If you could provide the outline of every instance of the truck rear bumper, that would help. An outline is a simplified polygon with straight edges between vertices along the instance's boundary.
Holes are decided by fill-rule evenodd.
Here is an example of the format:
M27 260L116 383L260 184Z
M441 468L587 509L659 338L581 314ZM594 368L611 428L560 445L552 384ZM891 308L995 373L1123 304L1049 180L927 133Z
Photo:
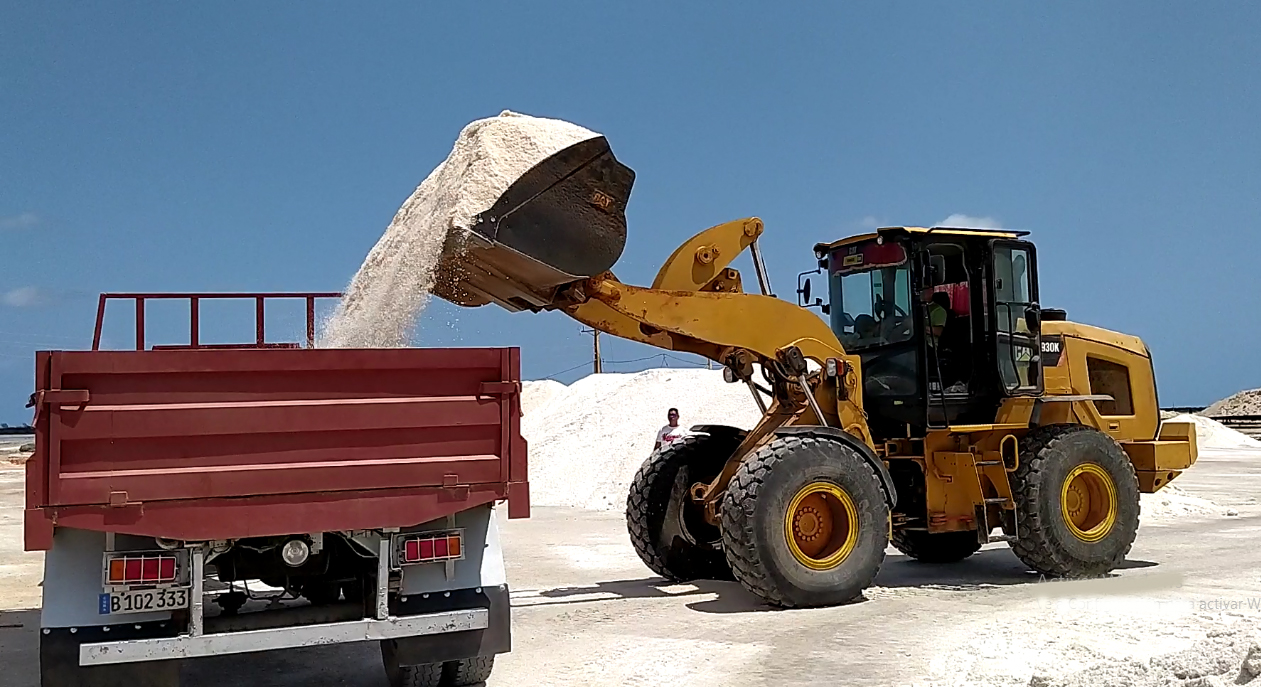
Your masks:
M393 617L382 620L368 619L326 624L254 630L193 636L187 635L113 642L86 643L79 646L79 666L92 666L189 658L362 641L375 641L485 629L489 623L489 612L485 607L466 610L448 611L413 616Z

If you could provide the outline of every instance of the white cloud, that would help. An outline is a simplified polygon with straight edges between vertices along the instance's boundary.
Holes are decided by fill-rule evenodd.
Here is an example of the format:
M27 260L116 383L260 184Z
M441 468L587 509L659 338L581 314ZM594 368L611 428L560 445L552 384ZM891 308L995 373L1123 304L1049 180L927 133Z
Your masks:
M37 287L31 286L25 286L0 294L0 303L7 306L20 308L25 307L34 307L44 304L50 300L50 294Z
M27 212L18 215L6 217L0 217L0 229L21 229L33 227L40 223L40 218L34 213Z
M995 229L1003 228L1000 222L996 218L985 216L973 216L957 213L951 215L935 224L934 226L960 228Z

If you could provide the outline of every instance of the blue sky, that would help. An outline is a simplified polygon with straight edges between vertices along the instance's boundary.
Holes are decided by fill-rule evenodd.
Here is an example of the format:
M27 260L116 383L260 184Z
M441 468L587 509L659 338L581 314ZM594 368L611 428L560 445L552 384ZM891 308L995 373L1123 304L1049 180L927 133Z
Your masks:
M811 245L882 224L932 224L957 213L1031 231L1039 249L1044 305L1067 308L1071 318L1143 336L1154 352L1162 404L1200 404L1261 382L1261 292L1255 264L1261 253L1261 140L1256 125L1261 107L1261 5L1246 2L872 3L158 3L26 3L0 2L0 422L27 421L34 349L88 346L97 292L109 290L338 290L345 285L402 201L446 154L463 124L507 109L571 120L608 136L618 157L638 172L629 212L631 235L617 274L642 284L679 242L706 226L753 214L766 220L765 253L776 291L790 297L795 273L812 267ZM563 316L462 309L438 302L425 315L418 342L427 345L521 345L529 378L580 366L589 356L590 339ZM208 335L226 340L249 335L249 311L208 314ZM606 358L633 361L657 351L606 339ZM663 362L659 359L608 366L628 371ZM119 342L128 323L118 320L106 339ZM277 324L297 330L297 318L280 313Z

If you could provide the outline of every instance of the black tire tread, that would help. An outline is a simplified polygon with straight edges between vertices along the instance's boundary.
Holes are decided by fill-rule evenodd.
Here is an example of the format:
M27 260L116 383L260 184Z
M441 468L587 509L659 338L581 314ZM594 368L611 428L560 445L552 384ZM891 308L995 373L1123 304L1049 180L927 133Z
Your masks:
M492 673L495 656L489 655L451 661L445 664L445 671L452 686L463 687L470 685L475 685L487 681Z
M1042 454L1067 437L1082 432L1099 432L1092 427L1075 424L1059 424L1037 427L1029 432L1020 451L1021 462L1013 476L1013 490L1016 495L1018 537L1010 545L1016 556L1029 567L1042 574L1057 577L1087 577L1107 573L1106 568L1084 568L1076 561L1066 556L1049 537L1046 523L1042 522L1039 506L1045 491L1049 489L1054 493L1058 485L1047 485L1044 470L1047 458ZM1129 470L1128 478L1137 494L1137 477L1131 462L1126 460ZM1125 559L1132 546L1132 540L1120 555L1117 562Z
M675 464L686 461L692 453L703 449L703 444L711 438L707 435L689 435L679 439L667 448L653 453L641 466L633 479L628 493L626 512L627 527L632 546L643 563L653 572L669 581L682 582L703 578L720 579L730 579L730 572L720 568L711 561L693 559L672 567L658 549L653 530L649 525L650 509L655 505L652 492L666 470ZM721 562L721 556L715 556L716 562Z
M444 674L444 664L439 663L424 664L398 667L400 681L398 687L441 687Z
M789 454L800 449L804 444L828 441L807 435L788 437L766 444L746 459L729 483L721 512L722 529L725 554L734 576L744 587L772 605L787 607L793 606L769 575L761 558L750 543L753 539L754 516L753 509L768 474ZM883 486L875 472L868 469L875 488L883 493ZM867 588L878 570L878 565L860 587Z

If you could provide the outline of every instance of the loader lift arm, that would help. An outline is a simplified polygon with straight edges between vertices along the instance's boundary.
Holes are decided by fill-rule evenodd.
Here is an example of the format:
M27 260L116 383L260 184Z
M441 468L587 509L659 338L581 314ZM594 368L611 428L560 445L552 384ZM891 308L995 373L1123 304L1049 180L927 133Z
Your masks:
M810 311L772 296L742 293L739 273L728 266L743 249L752 247L764 229L761 221L753 217L714 226L685 241L668 259L649 288L625 284L608 272L575 284L560 292L560 309L578 321L609 334L666 349L697 354L724 365L729 379L746 383L764 410L762 421L748 433L713 481L692 486L691 496L704 504L708 518L717 519L717 503L740 462L784 425L803 424L841 428L870 446L871 440L861 408L859 358L847 355L829 326ZM765 407L753 383L755 365L762 370L772 395L770 406ZM807 360L816 363L820 369L810 373ZM829 368L838 371L834 377L825 374Z
M449 250L439 267L438 294L458 304L471 305L494 302L512 310L560 310L577 321L604 333L668 350L698 354L724 366L728 380L746 383L763 411L763 419L746 435L714 480L693 486L690 494L705 506L707 517L716 521L718 501L739 464L784 425L820 425L845 430L870 448L872 440L861 405L860 358L846 354L831 327L810 311L770 295L744 293L740 273L729 265L746 249L754 253L760 286L769 289L755 249L765 226L759 218L746 218L713 226L688 239L669 256L648 288L624 283L608 270L584 278L567 265L601 265L605 262L574 255L609 254L610 237L625 237L624 215L571 212L574 197L586 197L599 208L623 208L633 174L619 169L603 139L591 139L546 159L510 187L494 207L479 219L457 250ZM536 238L543 221L556 238L550 245ZM584 220L602 224L587 231L574 224ZM768 386L760 387L753 378L759 368ZM759 396L758 388L771 392L769 405ZM602 240L582 245L588 235ZM574 188L586 184L595 190Z

